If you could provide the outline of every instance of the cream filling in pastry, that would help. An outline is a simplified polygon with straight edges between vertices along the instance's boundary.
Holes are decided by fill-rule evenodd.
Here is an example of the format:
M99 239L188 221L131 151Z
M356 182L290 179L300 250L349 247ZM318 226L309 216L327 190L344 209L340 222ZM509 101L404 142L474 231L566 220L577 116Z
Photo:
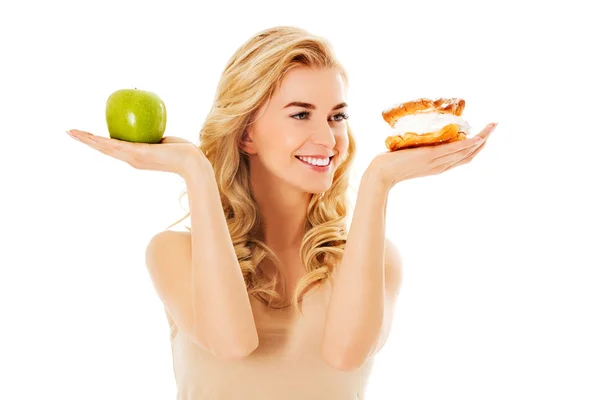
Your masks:
M413 132L419 134L423 134L437 131L449 124L459 124L459 132L464 132L467 136L470 132L470 126L462 117L447 113L433 112L423 112L421 113L406 115L398 119L395 123L393 129L394 130L393 135L402 135L408 132Z

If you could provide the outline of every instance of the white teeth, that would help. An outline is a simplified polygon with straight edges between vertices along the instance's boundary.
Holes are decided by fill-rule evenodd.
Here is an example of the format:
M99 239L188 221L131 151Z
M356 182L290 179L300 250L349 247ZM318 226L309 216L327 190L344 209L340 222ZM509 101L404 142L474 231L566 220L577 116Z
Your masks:
M330 159L329 158L325 158L305 157L299 156L298 158L303 161L312 165L319 166L325 166L329 164Z

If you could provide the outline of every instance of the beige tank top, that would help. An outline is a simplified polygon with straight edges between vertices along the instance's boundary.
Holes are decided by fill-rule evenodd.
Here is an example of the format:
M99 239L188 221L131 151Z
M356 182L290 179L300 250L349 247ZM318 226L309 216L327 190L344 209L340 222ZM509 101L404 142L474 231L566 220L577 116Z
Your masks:
M301 302L304 315L294 315L293 305L278 309L268 307L254 297L250 297L259 336L259 347L244 360L232 361L220 359L193 343L176 325L165 308L171 329L171 343L174 375L177 387L177 400L330 400L349 400L364 399L365 390L373 365L373 357L360 368L352 371L339 371L327 365L321 357L320 348L328 302L333 287L328 281L305 295Z

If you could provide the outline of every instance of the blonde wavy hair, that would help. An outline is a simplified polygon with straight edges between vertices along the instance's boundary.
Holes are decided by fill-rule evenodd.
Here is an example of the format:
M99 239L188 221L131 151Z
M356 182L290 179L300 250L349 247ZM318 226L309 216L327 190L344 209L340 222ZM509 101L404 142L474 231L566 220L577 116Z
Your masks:
M246 127L255 120L257 112L279 86L286 72L295 67L328 68L337 68L347 88L348 83L347 72L336 59L329 41L296 27L280 26L260 31L240 47L229 60L222 74L211 110L206 119L200 132L199 147L213 166L225 217L248 292L270 306L282 300L275 288L281 276L282 264L274 253L263 241L261 214L251 192L248 155L240 148L241 139ZM356 142L348 125L349 145L347 155L334 173L333 184L326 192L312 195L308 207L303 239L301 243L300 255L307 272L295 288L292 303L296 311L303 312L300 308L300 297L306 291L329 279L336 265L341 261L347 237L347 213L350 205L347 196L350 174L350 168L355 156ZM276 267L277 273L275 277L267 277L259 266L269 258ZM177 224L190 215L189 211L185 216L170 226ZM179 198L186 194L185 189Z

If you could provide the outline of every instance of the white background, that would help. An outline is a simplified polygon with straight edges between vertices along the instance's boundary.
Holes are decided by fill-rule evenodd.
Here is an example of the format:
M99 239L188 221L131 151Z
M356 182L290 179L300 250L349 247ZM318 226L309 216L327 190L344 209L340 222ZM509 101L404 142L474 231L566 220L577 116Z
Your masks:
M106 99L116 89L136 87L157 92L166 103L169 117L166 134L195 140L210 106L221 71L237 47L259 30L278 25L296 25L328 38L350 74L349 119L359 139L355 182L373 156L383 150L388 128L380 114L388 105L420 97L462 97L467 101L464 116L477 131L490 122L500 123L476 161L441 175L402 183L392 189L388 206L388 235L399 247L404 259L404 280L391 337L379 356L368 386L369 399L600 399L600 289L598 166L598 18L583 2L476 2L447 1L347 2L232 2L61 1L16 2L0 6L1 70L0 78L1 162L0 399L173 399L175 395L167 322L144 265L144 249L150 237L184 215L188 198L177 201L184 184L177 175L137 170L71 139L63 132L74 127L108 137L103 111Z

